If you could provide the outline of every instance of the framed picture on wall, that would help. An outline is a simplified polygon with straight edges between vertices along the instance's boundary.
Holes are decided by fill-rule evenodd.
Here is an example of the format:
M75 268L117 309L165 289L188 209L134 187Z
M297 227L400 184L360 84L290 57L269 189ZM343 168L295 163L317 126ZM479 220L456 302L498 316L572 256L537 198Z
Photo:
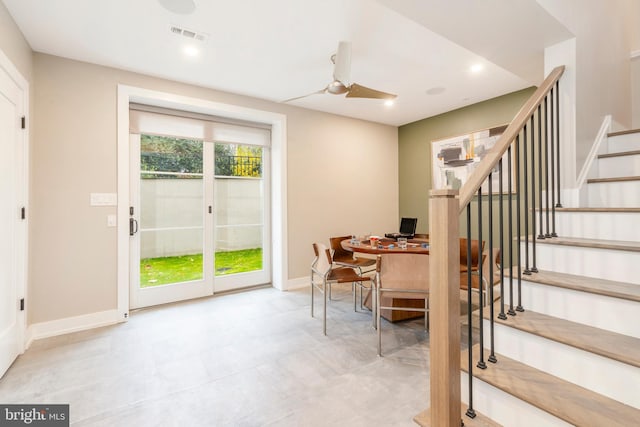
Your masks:
M466 134L439 140L432 141L432 189L460 189L480 162L494 145L508 125L503 125ZM492 173L492 193L499 193L499 169L497 164ZM508 192L507 185L508 174L507 161L507 152L503 157L503 184L504 192ZM482 187L483 194L488 192L488 182L485 181ZM512 161L512 178L515 177L515 165ZM512 149L512 160L516 158ZM515 180L512 180L512 185L515 189Z

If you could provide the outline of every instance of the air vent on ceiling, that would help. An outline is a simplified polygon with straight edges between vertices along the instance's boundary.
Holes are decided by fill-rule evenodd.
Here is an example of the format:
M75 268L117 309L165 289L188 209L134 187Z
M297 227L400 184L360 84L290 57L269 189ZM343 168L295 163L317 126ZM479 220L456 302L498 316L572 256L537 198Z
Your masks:
M198 32L188 29L173 25L170 25L170 32L176 35L180 35L184 37L189 39L201 41L205 41L208 36L206 33Z

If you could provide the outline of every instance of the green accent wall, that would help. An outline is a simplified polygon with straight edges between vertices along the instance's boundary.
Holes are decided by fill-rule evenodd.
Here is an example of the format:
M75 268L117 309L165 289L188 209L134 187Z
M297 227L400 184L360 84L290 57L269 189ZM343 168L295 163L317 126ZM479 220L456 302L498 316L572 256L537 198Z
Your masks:
M505 95L455 110L425 119L401 126L398 131L399 187L399 209L400 217L418 217L417 233L429 233L429 213L428 209L429 195L432 184L431 157L431 145L432 141L506 124L510 122L525 102L535 92L535 87L526 89Z

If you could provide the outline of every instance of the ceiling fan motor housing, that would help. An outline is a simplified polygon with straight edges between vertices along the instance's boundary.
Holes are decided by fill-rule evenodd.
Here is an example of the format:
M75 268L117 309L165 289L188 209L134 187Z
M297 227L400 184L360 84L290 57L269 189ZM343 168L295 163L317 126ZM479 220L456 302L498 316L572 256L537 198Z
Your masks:
M339 81L335 80L327 86L327 91L332 94L343 94L347 92L348 92L348 88L342 83Z

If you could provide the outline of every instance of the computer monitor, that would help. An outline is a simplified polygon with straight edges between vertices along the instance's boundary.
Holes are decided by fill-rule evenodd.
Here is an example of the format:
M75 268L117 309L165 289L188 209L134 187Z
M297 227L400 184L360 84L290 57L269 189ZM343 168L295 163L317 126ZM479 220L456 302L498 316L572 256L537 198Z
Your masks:
M400 226L400 230L399 230L401 234L405 234L414 235L415 233L416 228L417 224L417 218L403 218L402 217Z

